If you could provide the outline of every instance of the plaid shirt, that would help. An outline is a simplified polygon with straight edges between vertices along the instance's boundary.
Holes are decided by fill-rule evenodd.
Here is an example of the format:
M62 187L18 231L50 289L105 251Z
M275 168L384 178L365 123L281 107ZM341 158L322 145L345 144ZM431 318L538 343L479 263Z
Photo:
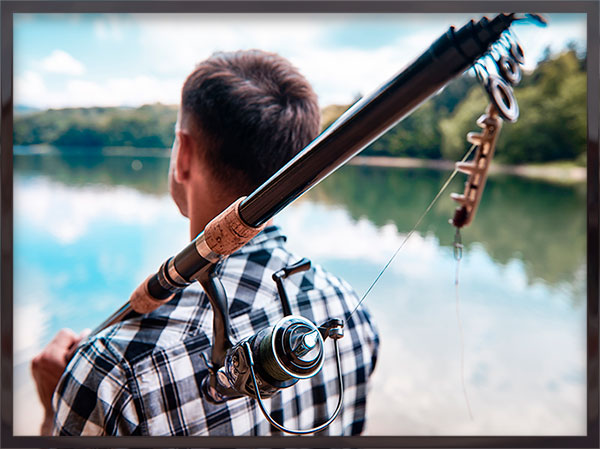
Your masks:
M282 434L265 420L255 400L245 397L215 405L203 399L200 390L201 380L208 374L202 353L210 359L212 332L212 310L199 284L194 283L178 294L173 300L147 315L137 315L98 334L82 345L72 359L58 385L53 398L55 413L54 433L60 435L257 435ZM300 259L284 249L285 238L276 226L267 228L240 250L223 261L217 269L229 299L231 341L238 341L276 323L283 315L272 273ZM375 365L379 340L368 313L360 307L344 325L345 336L339 341L344 383L344 403L339 416L321 435L356 435L362 432L365 422L367 381ZM265 401L266 408L278 422L292 428L305 429L321 424L333 413L338 399L337 374L333 343L326 339L324 365L319 374L281 391ZM294 313L304 316L319 325L333 317L345 318L357 303L357 297L348 284L316 266L306 272L295 274L284 281Z

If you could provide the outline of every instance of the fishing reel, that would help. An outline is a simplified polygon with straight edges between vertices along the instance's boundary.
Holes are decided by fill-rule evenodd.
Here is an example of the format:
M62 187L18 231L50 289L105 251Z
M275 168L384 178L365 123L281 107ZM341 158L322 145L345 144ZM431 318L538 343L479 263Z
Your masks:
M229 400L247 396L255 399L267 420L278 429L287 433L304 434L320 431L327 427L338 416L343 400L343 385L338 344L337 340L343 337L343 320L332 318L319 327L304 317L292 314L288 297L282 280L293 274L308 270L312 264L307 258L302 260L275 273L272 278L276 283L284 315L275 325L265 328L233 345L224 343L229 341L228 337L222 334L229 328L222 323L214 329L219 329L220 336L215 333L211 358L212 363L205 358L209 373L203 380L201 389L206 399L213 403L219 404ZM276 422L265 409L263 399L271 397L282 389L295 385L298 381L315 376L323 367L325 341L328 337L333 340L336 355L339 395L338 403L335 411L325 422L314 428L302 430L289 429ZM226 297L211 298L209 294L209 301L226 304ZM219 282L213 274L212 281ZM217 290L211 289L213 296ZM219 291L219 295L225 294Z

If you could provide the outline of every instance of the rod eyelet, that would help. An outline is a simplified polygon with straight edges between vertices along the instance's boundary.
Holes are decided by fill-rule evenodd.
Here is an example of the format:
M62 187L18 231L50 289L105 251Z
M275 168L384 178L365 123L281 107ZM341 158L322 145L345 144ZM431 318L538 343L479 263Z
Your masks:
M516 62L520 64L524 64L524 53L522 48L520 44L512 39L511 43L510 50L511 57L512 56Z
M519 110L517 102L512 89L502 78L494 75L490 75L485 87L492 103L498 111L499 115L506 120L510 122L515 122L519 115Z
M506 56L502 56L497 62L498 69L502 77L509 83L514 86L519 83L522 77L521 70L519 64L515 60L510 57Z

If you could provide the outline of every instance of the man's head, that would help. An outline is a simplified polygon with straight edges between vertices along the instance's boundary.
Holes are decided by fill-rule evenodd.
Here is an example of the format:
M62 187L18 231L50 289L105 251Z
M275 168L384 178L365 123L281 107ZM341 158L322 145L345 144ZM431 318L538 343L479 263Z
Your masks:
M249 193L261 184L317 136L319 127L320 115L316 96L309 83L287 60L275 54L256 50L228 53L217 53L198 65L184 83L178 121L178 131L174 146L170 182L172 193L182 212L189 217L189 204L179 198L191 185L183 187L185 174L179 173L178 159L183 158L182 163L201 168L203 179L211 183L214 195L233 199ZM190 155L177 154L185 147L192 150Z

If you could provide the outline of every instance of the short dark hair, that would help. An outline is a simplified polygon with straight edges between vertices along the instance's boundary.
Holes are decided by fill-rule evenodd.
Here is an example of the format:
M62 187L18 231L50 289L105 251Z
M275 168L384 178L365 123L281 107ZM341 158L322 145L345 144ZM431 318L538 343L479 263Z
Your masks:
M218 52L199 64L186 80L182 90L182 110L184 114L190 114L201 135L205 150L201 156L205 157L216 179L232 192L241 195L249 193L261 184L314 139L319 131L320 113L316 95L308 82L290 62L277 54L256 50L230 52Z

